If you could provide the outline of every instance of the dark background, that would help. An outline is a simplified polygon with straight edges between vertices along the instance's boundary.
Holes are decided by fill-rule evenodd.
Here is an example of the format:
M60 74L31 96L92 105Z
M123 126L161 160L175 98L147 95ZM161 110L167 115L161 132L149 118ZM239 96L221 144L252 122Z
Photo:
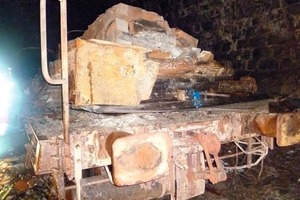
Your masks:
M81 35L84 30L102 13L110 7L118 3L122 2L156 12L165 18L171 27L177 27L197 38L199 42L199 48L212 51L215 55L216 60L233 67L237 77L248 75L254 76L259 84L259 90L274 95L288 95L296 91L300 85L300 0L216 0L212 1L206 0L199 1L195 0L132 0L122 1L110 0L106 1L96 0L68 0L68 23L69 39L73 39ZM39 0L14 1L10 0L0 0L0 67L11 66L15 74L20 78L28 80L40 72L40 56L39 17ZM59 40L59 0L47 0L48 17L48 37L49 59L53 61L56 57Z

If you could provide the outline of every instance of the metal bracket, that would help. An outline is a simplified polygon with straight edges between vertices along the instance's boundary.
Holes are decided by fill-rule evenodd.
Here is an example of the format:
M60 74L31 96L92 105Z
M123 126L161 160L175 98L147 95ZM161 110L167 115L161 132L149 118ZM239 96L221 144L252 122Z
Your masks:
M81 189L82 171L82 158L81 145L80 143L76 143L74 147L74 162L75 174L76 192L76 199L79 200L81 199Z
M227 177L225 172L222 167L220 161L218 154L221 148L221 143L217 136L213 134L211 134L197 133L196 137L199 142L201 145L204 151L207 162L209 169L209 180L214 184L218 182L226 180ZM216 165L216 167L213 166L211 155L212 155Z
M52 167L52 173L57 192L58 192L58 199L65 199L65 191L64 172L64 163L62 157L63 159L64 155L63 141L59 138L57 136L56 141L56 154L52 155L51 158L52 159L56 161L56 166Z

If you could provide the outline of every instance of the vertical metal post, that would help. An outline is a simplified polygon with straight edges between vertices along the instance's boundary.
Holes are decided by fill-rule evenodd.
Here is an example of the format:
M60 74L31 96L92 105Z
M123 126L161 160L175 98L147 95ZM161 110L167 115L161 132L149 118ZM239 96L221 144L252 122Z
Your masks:
M65 148L65 162L66 174L71 177L72 172L71 159L71 155L69 127L69 91L68 70L69 72L68 65L68 48L67 39L68 41L67 34L67 0L60 0L60 23L61 30L60 28L61 38L61 50L62 72L62 78L63 82L62 86L63 108L63 132Z
M61 31L60 29L61 37L61 50L62 70L62 80L63 82L62 87L63 107L63 121L64 141L66 145L70 145L69 125L69 94L68 73L68 57L67 36L67 5L66 0L60 0L60 21Z
M76 192L76 200L80 200L81 198L81 188L82 170L82 161L81 156L82 158L81 151L81 144L76 144L74 148L74 162L75 174Z
M47 34L46 23L47 25L46 16L46 0L40 0L40 26L41 48L41 59L42 73L46 81L50 84L58 85L62 85L62 98L63 106L62 104L63 126L64 152L64 155L58 155L65 159L64 167L66 170L66 174L70 176L71 174L70 145L69 124L69 94L68 87L69 89L68 80L68 69L67 34L67 4L66 0L60 0L60 25L61 47L61 52L62 70L61 79L54 79L50 77L48 69L47 48Z
M56 137L56 139L54 143L56 147L56 155L53 155L52 158L53 159L56 161L56 166L52 168L52 175L54 179L53 182L55 185L58 197L58 199L65 199L65 189L64 176L63 161L64 161L63 157L60 156L64 154L63 142L60 138Z
M250 137L250 138L247 139L247 152L250 154L247 154L247 165L250 169L250 167L252 163L252 156L253 142L254 139Z

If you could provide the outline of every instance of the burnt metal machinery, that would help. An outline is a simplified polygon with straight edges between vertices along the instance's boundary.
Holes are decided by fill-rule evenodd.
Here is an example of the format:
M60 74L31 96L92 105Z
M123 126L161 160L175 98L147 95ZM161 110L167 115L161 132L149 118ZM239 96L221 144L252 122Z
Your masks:
M269 148L273 148L273 142L275 137L278 145L285 146L298 143L300 139L299 128L299 120L300 116L298 112L281 114L269 112L269 103L275 100L269 99L200 108L149 112L138 110L128 113L110 115L73 109L69 109L69 81L66 8L66 0L60 0L61 16L61 76L58 80L51 78L48 72L47 58L46 11L46 0L40 0L41 25L42 67L44 77L48 83L62 85L62 117L53 115L48 113L38 117L27 118L26 131L30 142L27 146L27 157L37 175L52 174L58 199L152 199L170 195L171 199L184 200L204 193L206 180L214 184L226 180L226 171L236 169L249 168L259 163L267 154ZM236 146L237 152L222 153L221 146L227 143L231 143ZM231 166L229 160L243 155L247 158L245 163L235 163ZM113 46L121 51L123 47Z

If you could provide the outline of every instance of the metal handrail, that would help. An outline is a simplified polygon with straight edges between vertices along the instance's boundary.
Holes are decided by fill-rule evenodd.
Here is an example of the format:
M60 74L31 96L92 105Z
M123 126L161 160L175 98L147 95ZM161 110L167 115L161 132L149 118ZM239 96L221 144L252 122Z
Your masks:
M46 0L40 0L40 26L41 32L40 30L41 44L41 59L42 73L46 81L50 84L58 85L62 85L63 112L63 130L64 142L66 145L70 145L69 124L69 108L68 75L68 62L67 41L67 17L66 0L60 0L60 20L61 26L60 30L61 38L61 48L62 74L61 79L53 79L49 74L48 68L47 51L47 34L46 23L47 25L46 16Z

